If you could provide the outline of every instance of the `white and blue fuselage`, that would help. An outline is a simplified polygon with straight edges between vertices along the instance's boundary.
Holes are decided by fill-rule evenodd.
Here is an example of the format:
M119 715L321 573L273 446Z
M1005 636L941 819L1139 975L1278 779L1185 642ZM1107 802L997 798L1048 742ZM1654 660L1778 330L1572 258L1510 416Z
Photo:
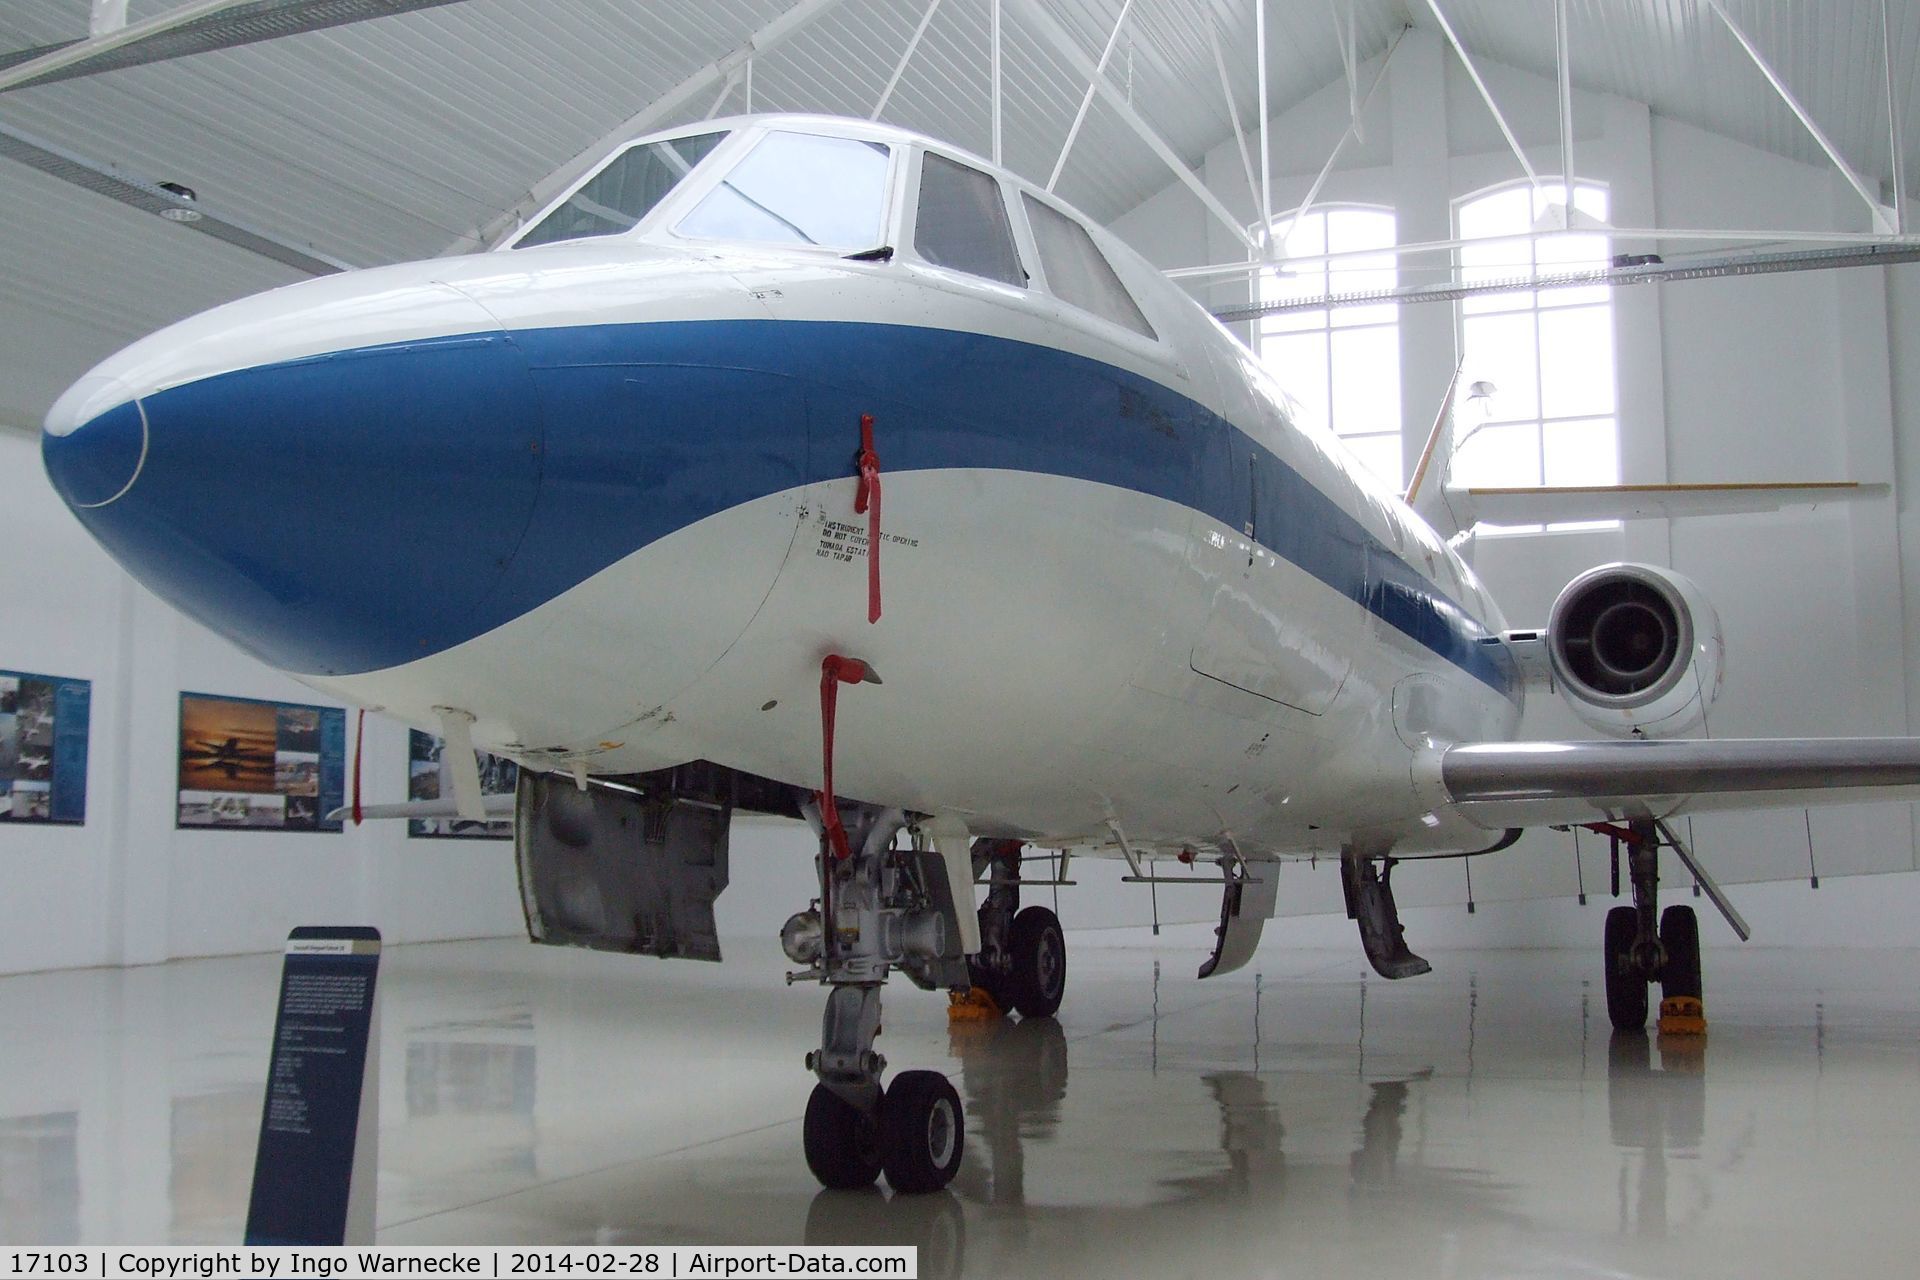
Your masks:
M432 728L442 707L472 713L474 742L540 768L623 775L699 758L809 788L821 781L820 664L829 652L867 660L885 682L842 691L834 767L840 794L965 821L971 830L1067 846L1108 842L1115 823L1143 846L1233 847L1250 856L1327 851L1358 841L1401 853L1485 847L1489 834L1434 803L1413 765L1433 745L1511 736L1523 695L1497 608L1466 565L1324 434L1302 429L1250 353L1150 266L1100 230L1092 235L1154 331L1151 338L1062 301L1039 273L1023 288L933 264L913 251L916 177L928 152L988 167L917 135L842 120L763 118L713 125L728 137L630 233L352 272L232 303L146 338L95 369L49 415L43 453L54 483L92 532L142 583L249 652L322 692ZM806 246L687 239L673 221L769 128L869 140L888 152L885 261ZM881 618L868 623L867 516L854 513L861 415L872 415L882 471ZM998 172L1023 257L1038 258L1020 197L1053 203L1019 178Z

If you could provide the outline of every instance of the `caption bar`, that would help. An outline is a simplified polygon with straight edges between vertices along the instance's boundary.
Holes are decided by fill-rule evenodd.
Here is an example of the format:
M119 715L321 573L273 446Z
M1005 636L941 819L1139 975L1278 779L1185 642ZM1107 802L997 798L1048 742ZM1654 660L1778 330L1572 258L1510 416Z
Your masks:
M918 1280L918 1250L912 1247L776 1246L564 1247L546 1248L418 1246L360 1247L211 1247L11 1248L0 1251L0 1277L81 1277L87 1280L213 1280L230 1276L267 1279L360 1277L482 1277L505 1280L521 1277L639 1277L645 1280L762 1280L769 1277L883 1277L889 1280Z

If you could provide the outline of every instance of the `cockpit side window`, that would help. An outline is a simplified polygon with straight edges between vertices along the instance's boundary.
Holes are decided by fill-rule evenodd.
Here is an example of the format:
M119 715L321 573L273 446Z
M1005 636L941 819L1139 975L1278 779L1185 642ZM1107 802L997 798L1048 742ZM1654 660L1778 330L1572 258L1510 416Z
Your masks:
M1006 208L997 182L988 174L930 152L923 155L918 201L914 247L919 256L933 264L1023 288L1027 285L1027 273L1020 265Z
M863 250L881 246L890 152L884 144L840 137L772 131L677 225L678 234L700 238L826 246L846 250Z
M630 230L646 215L726 136L722 131L636 145L622 152L514 244L513 248L525 248L559 241L619 234Z
M1150 338L1158 337L1086 229L1070 217L1023 193L1023 198L1049 289L1061 300Z

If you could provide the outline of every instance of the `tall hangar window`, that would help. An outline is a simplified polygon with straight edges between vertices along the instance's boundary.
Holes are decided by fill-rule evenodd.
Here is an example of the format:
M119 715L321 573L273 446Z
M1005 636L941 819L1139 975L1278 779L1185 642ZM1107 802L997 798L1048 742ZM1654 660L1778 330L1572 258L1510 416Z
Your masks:
M636 145L618 154L552 212L513 244L516 249L566 240L619 234L630 230L726 136L723 131Z
M1401 425L1398 307L1393 303L1368 303L1287 311L1258 320L1255 350L1278 382L1299 401L1309 421L1332 430L1373 474L1397 491L1404 486ZM1275 224L1273 232L1287 258L1310 259L1260 273L1259 302L1323 300L1340 294L1389 289L1397 286L1396 219L1391 210L1357 206L1333 206Z
M1464 361L1455 419L1457 449L1452 475L1458 482L1486 487L1614 484L1620 477L1611 290L1600 285L1544 289L1519 288L1462 299L1459 310ZM1574 184L1572 230L1537 237L1530 233L1562 225L1563 185L1550 179L1537 188L1521 183L1466 199L1456 208L1460 238L1477 241L1458 250L1462 281L1527 280L1609 264L1609 238L1601 229L1608 219L1608 192L1597 183ZM1514 526L1510 532L1609 527L1612 522Z
M682 235L710 239L830 246L839 249L864 250L881 245L890 152L884 144L862 140L781 131L767 134L675 228Z

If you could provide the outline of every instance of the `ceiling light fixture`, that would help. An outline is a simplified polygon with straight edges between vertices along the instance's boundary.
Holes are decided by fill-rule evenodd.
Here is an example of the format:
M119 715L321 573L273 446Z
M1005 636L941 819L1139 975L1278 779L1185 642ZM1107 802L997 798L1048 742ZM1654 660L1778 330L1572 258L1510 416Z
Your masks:
M155 185L161 190L182 203L157 210L158 216L177 223L192 223L200 221L204 215L197 209L190 207L197 199L197 193L191 188L177 182L163 181Z

